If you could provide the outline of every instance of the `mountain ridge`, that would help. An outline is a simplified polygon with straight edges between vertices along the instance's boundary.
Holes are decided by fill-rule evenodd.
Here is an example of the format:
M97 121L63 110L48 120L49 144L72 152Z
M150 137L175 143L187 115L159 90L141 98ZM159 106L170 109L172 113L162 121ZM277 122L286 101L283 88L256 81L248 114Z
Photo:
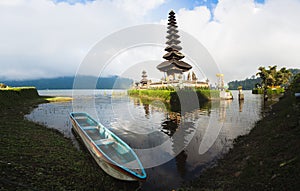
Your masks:
M126 89L130 88L133 83L133 79L125 78L117 76L99 77L100 78L93 76L63 76L65 77L47 78L38 79L30 80L4 80L0 82L10 86L16 87L21 86L33 86L37 88L38 90L51 89Z

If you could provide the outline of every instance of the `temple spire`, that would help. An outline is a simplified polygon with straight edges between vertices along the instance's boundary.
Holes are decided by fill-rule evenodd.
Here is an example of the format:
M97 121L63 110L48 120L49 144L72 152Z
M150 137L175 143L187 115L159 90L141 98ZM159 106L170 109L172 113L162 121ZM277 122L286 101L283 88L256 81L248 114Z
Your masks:
M193 67L187 63L183 61L181 61L185 56L179 51L183 48L179 45L181 41L179 39L180 36L176 33L180 32L176 29L178 28L175 16L175 12L172 10L169 12L167 32L169 34L166 36L167 40L166 42L167 46L164 50L168 52L162 57L167 60L163 62L157 66L157 70L158 69L163 72L166 72L168 76L173 75L171 76L175 77L175 74L181 74L191 69Z

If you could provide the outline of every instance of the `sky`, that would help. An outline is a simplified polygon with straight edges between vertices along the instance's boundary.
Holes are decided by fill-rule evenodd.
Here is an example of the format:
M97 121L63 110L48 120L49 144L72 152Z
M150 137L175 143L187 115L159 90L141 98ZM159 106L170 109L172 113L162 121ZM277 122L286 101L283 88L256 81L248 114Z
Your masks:
M259 66L277 65L279 67L300 68L300 0L184 0L50 0L0 0L0 80L21 80L75 75L85 58L97 43L120 30L144 24L165 24L170 9L175 10L179 29L191 35L204 46L219 67L220 72L224 74L225 81L244 79L255 74ZM133 55L128 53L126 58L123 53L118 59L118 63L136 61L130 59ZM154 51L161 58L165 52L161 46L161 52ZM106 75L115 75L114 70L110 69ZM146 39L148 34L143 34Z

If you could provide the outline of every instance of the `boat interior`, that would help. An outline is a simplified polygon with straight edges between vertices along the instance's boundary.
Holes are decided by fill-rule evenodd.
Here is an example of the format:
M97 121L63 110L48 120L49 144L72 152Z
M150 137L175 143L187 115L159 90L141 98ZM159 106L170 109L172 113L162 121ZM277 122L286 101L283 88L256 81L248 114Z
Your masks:
M124 167L129 168L139 174L141 173L140 166L137 159L136 158L131 149L127 147L112 134L106 130L106 128L99 125L98 123L88 116L84 115L79 115L77 116L73 116L80 126L93 141L97 146L99 149L103 151L103 153L112 160L121 165L126 166Z

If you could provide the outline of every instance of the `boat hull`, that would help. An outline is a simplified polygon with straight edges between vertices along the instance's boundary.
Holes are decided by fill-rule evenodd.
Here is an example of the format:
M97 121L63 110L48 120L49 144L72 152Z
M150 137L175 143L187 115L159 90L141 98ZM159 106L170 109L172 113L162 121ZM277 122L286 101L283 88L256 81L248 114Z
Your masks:
M71 117L72 124L73 128L76 133L80 138L85 146L88 150L98 165L100 166L102 170L111 176L115 178L120 180L131 181L142 181L146 179L146 176L141 178L129 173L125 170L119 166L115 164L101 152L98 148L89 137L87 137L83 129L77 124L75 119Z

